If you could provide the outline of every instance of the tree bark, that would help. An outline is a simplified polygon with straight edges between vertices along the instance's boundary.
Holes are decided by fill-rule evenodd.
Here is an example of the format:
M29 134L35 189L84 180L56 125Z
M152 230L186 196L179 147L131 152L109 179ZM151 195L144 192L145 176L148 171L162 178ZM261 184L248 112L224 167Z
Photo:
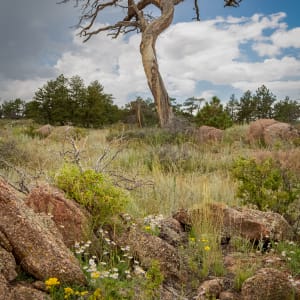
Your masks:
M161 32L162 32L171 25L173 19L174 13L174 5L173 0L158 0L159 6L161 10L161 15L158 19L147 24L142 32L142 38L140 46L140 51L142 58L143 65L148 84L154 99L159 119L160 126L165 127L172 123L173 117L174 117L168 94L161 76L159 70L156 53L155 47L157 38Z

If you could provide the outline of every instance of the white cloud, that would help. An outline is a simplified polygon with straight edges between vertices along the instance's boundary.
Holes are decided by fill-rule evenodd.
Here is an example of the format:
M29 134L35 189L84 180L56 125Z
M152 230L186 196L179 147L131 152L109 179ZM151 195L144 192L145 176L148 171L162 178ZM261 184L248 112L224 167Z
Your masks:
M280 13L267 16L255 14L250 18L243 17L239 18L228 17L227 19L220 17L213 20L196 22L174 24L159 37L157 45L157 52L160 69L170 95L173 97L185 99L194 95L207 98L216 95L222 98L223 90L218 89L218 85L241 89L241 92L251 88L252 92L264 83L274 93L284 93L289 96L299 98L300 92L300 58L284 55L284 49L288 47L300 48L300 28L288 29L284 21L285 13ZM150 96L149 90L143 69L139 51L140 35L134 35L128 38L111 39L104 35L95 36L85 44L75 34L69 51L64 52L54 66L57 75L62 73L68 77L75 75L81 76L87 84L94 80L98 80L105 87L105 92L113 94L118 104L124 104L134 95ZM46 82L36 81L15 82L11 87L18 90L18 95L22 98L22 92L27 95L29 90L35 91L37 86L41 86ZM246 50L248 48L243 48L246 44L264 58L264 60L255 61ZM196 87L199 81L204 81L209 83L203 92Z

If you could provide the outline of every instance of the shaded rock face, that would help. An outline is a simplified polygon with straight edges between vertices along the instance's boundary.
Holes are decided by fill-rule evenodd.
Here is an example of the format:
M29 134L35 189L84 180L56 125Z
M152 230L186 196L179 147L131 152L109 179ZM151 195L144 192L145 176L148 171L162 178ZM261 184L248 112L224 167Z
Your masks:
M286 274L278 270L270 268L263 268L258 271L254 276L247 279L243 284L241 294L243 300L290 300L294 299L294 289L292 285L289 281Z
M206 126L201 126L196 130L194 134L196 141L200 143L213 142L219 142L222 140L224 132L223 130L215 128L216 127Z
M260 143L264 143L270 146L274 144L279 141L291 141L296 138L300 137L299 131L295 128L289 124L285 123L279 122L273 119L260 119L250 123L249 129L247 135L247 139L251 144Z
M52 220L49 218L35 214L32 210L25 205L22 200L17 197L15 192L0 178L0 228L1 236L5 236L5 240L3 244L9 242L12 253L17 263L28 273L34 277L43 281L50 277L55 277L59 278L61 282L76 284L84 284L86 281L85 277L81 270L78 262L69 249L65 245L60 234ZM1 246L3 241L0 240Z
M75 202L65 198L63 193L56 189L47 185L39 187L32 190L25 200L25 203L37 213L44 213L51 216L61 234L62 234L64 243L70 248L74 247L75 241L84 241L91 238L88 235L88 218L81 208Z
M216 278L218 279L215 279L204 281L198 289L197 294L196 300L215 299L219 299L219 297L222 291L223 287L223 283L222 279Z

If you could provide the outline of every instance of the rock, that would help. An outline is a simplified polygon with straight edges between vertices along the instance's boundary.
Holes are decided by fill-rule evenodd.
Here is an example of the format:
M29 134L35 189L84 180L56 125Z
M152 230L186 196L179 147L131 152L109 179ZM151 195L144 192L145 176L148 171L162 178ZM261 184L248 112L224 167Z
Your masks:
M189 231L191 229L192 223L191 217L188 211L189 210L184 209L180 209L180 210L176 212L173 214L173 218L177 220L181 225L184 229L185 231Z
M222 291L219 296L219 300L238 300L240 299L239 295L236 294L232 292L226 291Z
M62 282L74 284L85 284L86 280L77 260L63 242L61 235L53 222L50 218L36 214L22 202L24 201L19 199L14 191L4 180L0 179L0 230L8 240L13 249L13 255L23 269L34 277L43 281L50 277L57 277Z
M297 129L292 126L291 125L286 123L279 122L273 124L269 126L264 129L263 136L265 144L271 146L281 141L286 141L284 142L291 141L291 142L295 139L300 137L300 134Z
M27 286L20 284L16 284L18 285L13 286L11 290L10 297L9 299L12 300L50 300L50 299L49 295L43 292L29 286Z
M173 281L177 282L184 279L181 273L180 266L180 259L176 249L165 241L158 237L150 234L141 230L137 227L129 227L127 231L122 233L122 235L117 238L116 242L120 245L125 246L123 245L129 246L132 252L140 262L143 268L148 269L152 264L154 260L158 261L160 266L161 271L164 276L165 281Z
M250 123L247 135L247 140L252 144L264 142L264 132L265 128L278 122L279 121L277 121L273 119L260 119Z
M243 283L241 293L243 300L287 300L294 299L294 290L292 285L287 277L287 275L280 271L272 268L264 268L259 270L258 270L254 276L249 278Z
M10 300L10 291L8 285L8 283L3 275L2 276L0 272L0 299L3 300Z
M51 216L61 234L62 234L64 243L70 248L74 247L75 242L85 241L91 238L88 227L88 220L87 216L76 202L65 198L64 194L57 189L48 185L43 185L32 190L25 200L25 203L37 213L44 213Z
M195 135L195 140L200 143L213 142L219 142L222 140L224 132L223 130L214 127L208 126L202 126L195 130L194 137Z
M0 274L4 276L7 281L11 281L15 279L17 277L16 266L16 262L14 257L11 253L6 251L5 249L0 246Z
M219 299L219 296L222 291L223 287L223 280L218 278L209 280L203 282L198 289L197 294L198 295L194 298L197 300L214 299Z
M175 247L177 247L182 244L186 242L187 242L187 236L183 229L181 225L176 219L172 218L166 218L168 219L164 219L160 222L159 233L159 237L164 240L171 245Z
M46 137L50 135L54 128L49 124L45 125L35 130L35 133L39 135L41 137Z
M245 208L231 208L225 205L215 203L210 205L210 208L212 213L212 217L220 219L222 223L222 227L223 235L230 236L236 235L254 241L259 241L263 240L267 241L272 240L277 241L293 239L294 235L292 227L288 223L280 214L271 212L264 212L257 210Z
M264 212L257 210L245 208L231 208L226 205L218 203L210 203L206 209L210 215L210 218L217 220L221 224L214 223L220 227L222 234L229 242L231 236L240 236L252 241L262 241L260 240L268 241L272 240L277 241L288 240L292 240L294 236L294 233L292 228L284 218L284 217L277 213L269 212ZM192 220L202 219L203 209L193 209L189 211L182 210L172 216L181 223L182 226L192 227Z

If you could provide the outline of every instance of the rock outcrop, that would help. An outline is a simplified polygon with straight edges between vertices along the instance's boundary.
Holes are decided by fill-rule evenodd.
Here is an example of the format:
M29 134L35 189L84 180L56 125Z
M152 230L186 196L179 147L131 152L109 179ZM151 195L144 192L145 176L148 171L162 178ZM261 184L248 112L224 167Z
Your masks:
M17 262L23 270L35 278L43 281L50 277L57 277L61 282L77 284L85 284L86 280L77 260L63 242L62 237L52 220L48 217L36 214L28 207L23 202L4 180L0 179L0 244L4 247L6 251L12 254ZM7 272L3 272L7 277L11 276ZM6 238L2 239L3 235Z
M55 188L48 185L43 185L32 190L25 200L26 205L33 209L37 213L45 213L46 215L50 215L63 237L64 243L70 248L74 247L75 242L85 241L91 238L92 233L89 232L88 220L87 213L83 212L82 208L73 201L66 198L62 192Z
M196 141L200 143L215 142L219 142L222 140L224 132L223 130L214 127L208 126L202 126L195 130L194 135Z
M264 268L257 271L255 275L249 278L243 283L242 288L241 295L243 300L280 300L287 299L285 300L294 299L294 295L295 291L286 274L278 270L271 268Z
M44 137L44 138L50 135L54 128L54 127L49 124L47 124L35 130L35 133L39 135L40 137Z
M300 137L299 131L291 125L287 123L279 122L273 119L260 119L250 123L249 129L247 135L247 139L250 144L263 143L270 146L275 144L281 141L293 141L295 139Z

